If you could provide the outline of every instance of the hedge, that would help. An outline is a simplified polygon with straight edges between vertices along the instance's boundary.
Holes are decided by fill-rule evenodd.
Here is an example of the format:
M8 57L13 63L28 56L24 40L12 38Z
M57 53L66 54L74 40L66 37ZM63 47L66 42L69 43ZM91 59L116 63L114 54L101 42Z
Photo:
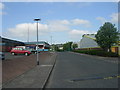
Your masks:
M72 52L82 53L87 54L100 56L109 57L117 57L120 56L116 53L110 52L106 52L102 50L75 50Z

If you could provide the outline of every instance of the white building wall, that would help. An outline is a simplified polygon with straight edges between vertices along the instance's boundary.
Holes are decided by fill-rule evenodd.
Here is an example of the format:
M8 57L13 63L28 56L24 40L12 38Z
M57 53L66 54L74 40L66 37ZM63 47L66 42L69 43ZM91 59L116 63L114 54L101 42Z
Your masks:
M93 36L95 35L87 35L83 37L80 42L80 48L93 48L91 47L95 48L93 47L99 47L98 44L93 40L95 39L90 39L95 37ZM89 36L90 38L88 38Z

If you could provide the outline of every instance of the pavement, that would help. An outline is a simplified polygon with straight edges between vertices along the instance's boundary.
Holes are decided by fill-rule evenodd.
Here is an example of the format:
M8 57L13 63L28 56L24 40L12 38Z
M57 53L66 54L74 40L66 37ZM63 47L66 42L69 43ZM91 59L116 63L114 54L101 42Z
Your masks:
M45 85L49 76L49 75L51 72L55 63L55 62L57 55L55 52L43 52L45 53L40 53L39 56L40 65L36 65L36 58L35 60L36 55L32 55L28 57L22 57L20 58L24 60L21 61L17 59L19 58L14 58L16 59L12 61L19 63L18 64L19 64L21 63L20 62L24 61L25 63L20 64L23 65L23 66L18 65L14 64L13 65L17 67L18 66L20 67L16 69L19 69L17 70L14 69L14 70L8 68L11 65L6 66L8 65L4 64L6 63L4 60L3 65L3 77L4 81L2 86L3 90L5 89L6 90L8 87L8 89L11 88L43 88ZM9 71L10 70L12 71L10 72L15 72L18 74L12 75ZM8 80L6 80L7 77L11 78ZM26 63L26 60L29 62L30 63ZM7 61L11 61L13 60L9 60ZM12 76L12 78L9 77ZM22 67L24 68L19 68ZM8 70L6 69L9 69L9 70ZM7 70L7 71L5 71L5 70Z

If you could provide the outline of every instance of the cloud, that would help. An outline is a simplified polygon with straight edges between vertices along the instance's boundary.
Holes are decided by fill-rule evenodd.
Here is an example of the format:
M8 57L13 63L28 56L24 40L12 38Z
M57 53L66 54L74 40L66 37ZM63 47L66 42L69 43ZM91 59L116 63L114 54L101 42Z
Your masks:
M5 7L3 3L0 3L0 9L4 9L4 7Z
M120 17L120 13L112 13L114 14L110 15L111 19L111 22L116 23L118 23L118 17Z
M0 15L6 15L8 13L0 11Z
M74 29L70 31L69 34L71 38L76 39L74 38L80 39L83 34L95 34L97 32L85 30L80 30Z
M25 39L28 35L28 29L29 31L29 35L33 37L35 37L37 32L36 25L36 23L24 23L20 24L17 24L15 28L9 28L7 34L9 36L13 38L18 38ZM39 35L44 35L48 33L48 26L45 24L38 24L39 31L38 29L39 33Z
M88 27L91 26L90 22L88 20L78 19L75 19L71 20L72 24L75 25L84 25Z
M95 18L98 20L103 24L108 20L104 19L106 18L100 17Z
M88 31L80 30L75 30L77 29L72 30L71 28L73 28L73 26L77 26L82 25L84 26L84 24L86 28L87 25L90 25L90 22L86 20L80 19L75 19L71 20L55 20L47 21L47 24L43 24L39 23L38 27L39 26L38 30L39 28L39 36L42 37L46 35L48 36L50 34L48 33L55 32L57 33L62 32L68 33L69 31L69 35L73 35L73 37L76 37L76 35L78 36L79 34L82 35L86 33L90 33ZM36 36L36 23L20 23L22 24L17 24L16 26L12 28L8 28L8 29L7 33L3 34L6 36L19 39L23 40L27 40L24 38L27 38L28 34L28 27L29 29L29 35L33 38L37 37Z
M61 32L62 31L66 31L70 30L69 27L69 23L71 23L67 20L53 20L55 21L50 21L48 22L48 26L50 31Z
M118 17L120 17L120 13L111 13L113 14L109 15L110 19L109 20L103 17L97 17L96 19L100 21L102 24L106 22L111 22L115 24L118 24Z
M81 35L89 33L89 31L83 30L77 30L75 29L71 31L70 30L69 34L74 35Z
M2 12L2 11L5 7L6 6L2 3L0 3L0 15L5 15L6 13L7 12Z

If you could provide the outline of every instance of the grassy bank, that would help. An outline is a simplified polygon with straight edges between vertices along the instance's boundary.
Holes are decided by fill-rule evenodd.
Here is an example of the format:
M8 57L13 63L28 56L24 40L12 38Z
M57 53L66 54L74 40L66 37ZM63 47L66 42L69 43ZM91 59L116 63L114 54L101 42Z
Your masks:
M102 50L73 50L73 52L82 53L92 55L94 55L106 57L117 57L120 56L116 53L110 52L106 52Z

